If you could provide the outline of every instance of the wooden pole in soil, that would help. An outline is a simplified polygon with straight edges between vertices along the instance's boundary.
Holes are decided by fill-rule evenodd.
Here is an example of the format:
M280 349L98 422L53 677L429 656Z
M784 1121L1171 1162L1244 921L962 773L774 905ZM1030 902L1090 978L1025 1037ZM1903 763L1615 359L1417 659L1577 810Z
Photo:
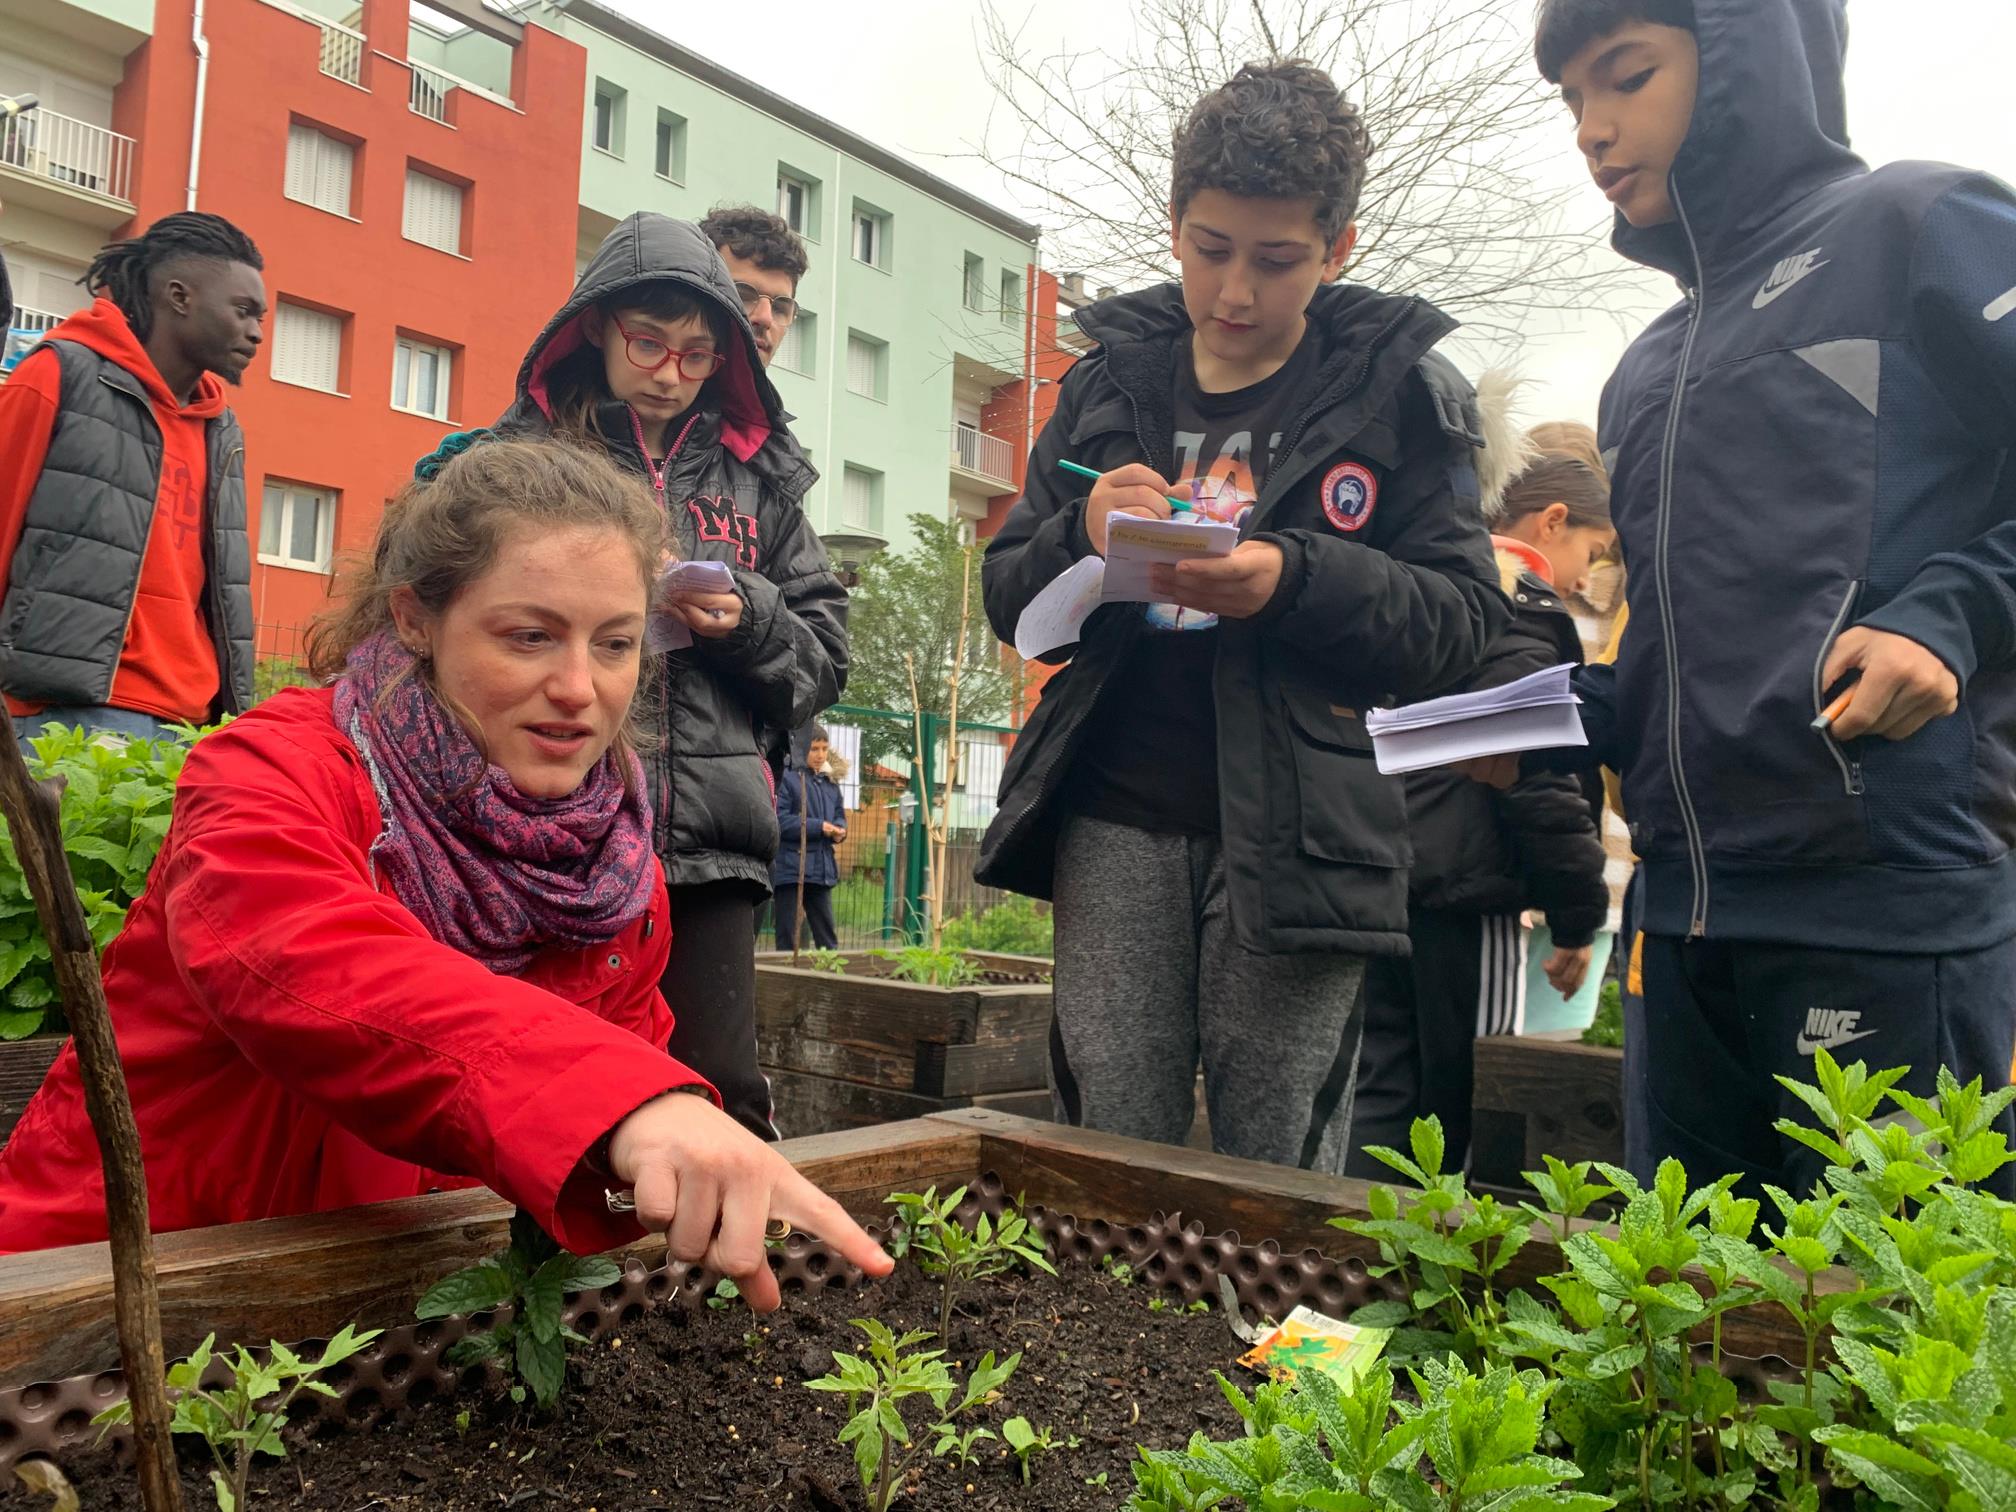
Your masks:
M803 934L808 926L804 917L805 869L807 850L807 785L805 775L801 769L799 809L800 838L798 860L798 875L795 893L795 910L792 931L794 940L791 963L794 968L798 965Z
M76 1043L88 1113L102 1152L114 1285L115 1327L132 1411L141 1502L145 1512L180 1512L183 1506L171 1437L172 1414L166 1393L164 1351L144 1174L137 1130L101 980L99 961L67 861L61 830L61 778L35 781L28 771L10 719L0 718L0 804L50 949L62 1005Z

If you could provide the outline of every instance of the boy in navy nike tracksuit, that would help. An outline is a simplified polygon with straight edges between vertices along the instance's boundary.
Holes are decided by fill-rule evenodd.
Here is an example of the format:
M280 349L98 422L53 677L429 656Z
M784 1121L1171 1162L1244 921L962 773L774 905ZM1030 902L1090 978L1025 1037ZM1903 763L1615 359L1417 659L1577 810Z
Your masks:
M1776 1117L1806 1118L1772 1074L1813 1081L1815 1053L1914 1070L1904 1085L1929 1094L1938 1065L1994 1088L2007 1084L2016 1029L2016 474L2016 194L1983 172L1913 162L1870 171L1845 145L1843 0L1545 0L1537 22L1540 71L1560 87L1592 174L1618 209L1614 243L1623 255L1674 275L1687 296L1632 344L1605 391L1600 429L1629 577L1630 627L1618 662L1578 678L1592 757L1620 771L1645 888L1644 976L1652 1159L1676 1154L1702 1179L1731 1170L1803 1191L1820 1160L1773 1131ZM1816 714L1857 676L1849 712L1817 731Z

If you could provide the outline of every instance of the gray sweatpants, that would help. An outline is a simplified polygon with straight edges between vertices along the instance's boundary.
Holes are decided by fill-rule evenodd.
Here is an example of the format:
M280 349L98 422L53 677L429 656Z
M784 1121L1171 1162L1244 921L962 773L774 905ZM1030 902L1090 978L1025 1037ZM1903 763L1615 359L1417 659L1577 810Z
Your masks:
M1357 1060L1363 1025L1364 958L1347 955L1258 956L1233 942L1219 841L1158 834L1073 815L1060 836L1055 881L1055 1014L1051 1035L1050 1082L1059 1121L1163 1143L1183 1143L1194 1118L1194 1082L1201 1057L1212 1140L1218 1153L1331 1172L1341 1172L1348 1147Z

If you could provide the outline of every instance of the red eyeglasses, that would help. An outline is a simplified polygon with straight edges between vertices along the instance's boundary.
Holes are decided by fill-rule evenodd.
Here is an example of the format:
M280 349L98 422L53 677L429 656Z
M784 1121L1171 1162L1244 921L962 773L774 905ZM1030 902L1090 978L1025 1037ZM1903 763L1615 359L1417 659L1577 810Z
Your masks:
M627 358L632 365L647 372L655 373L676 358L678 375L687 380L704 380L714 375L727 362L727 356L711 348L674 351L662 341L648 334L633 332L618 325L618 329L624 340Z

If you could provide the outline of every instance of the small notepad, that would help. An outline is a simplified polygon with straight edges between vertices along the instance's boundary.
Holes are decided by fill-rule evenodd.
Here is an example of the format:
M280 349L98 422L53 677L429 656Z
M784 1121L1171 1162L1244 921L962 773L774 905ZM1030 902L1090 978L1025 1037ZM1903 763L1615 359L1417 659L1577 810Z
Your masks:
M1573 665L1563 664L1497 687L1430 700L1395 709L1371 711L1366 719L1379 772L1401 775L1479 757L1587 745L1572 684Z

